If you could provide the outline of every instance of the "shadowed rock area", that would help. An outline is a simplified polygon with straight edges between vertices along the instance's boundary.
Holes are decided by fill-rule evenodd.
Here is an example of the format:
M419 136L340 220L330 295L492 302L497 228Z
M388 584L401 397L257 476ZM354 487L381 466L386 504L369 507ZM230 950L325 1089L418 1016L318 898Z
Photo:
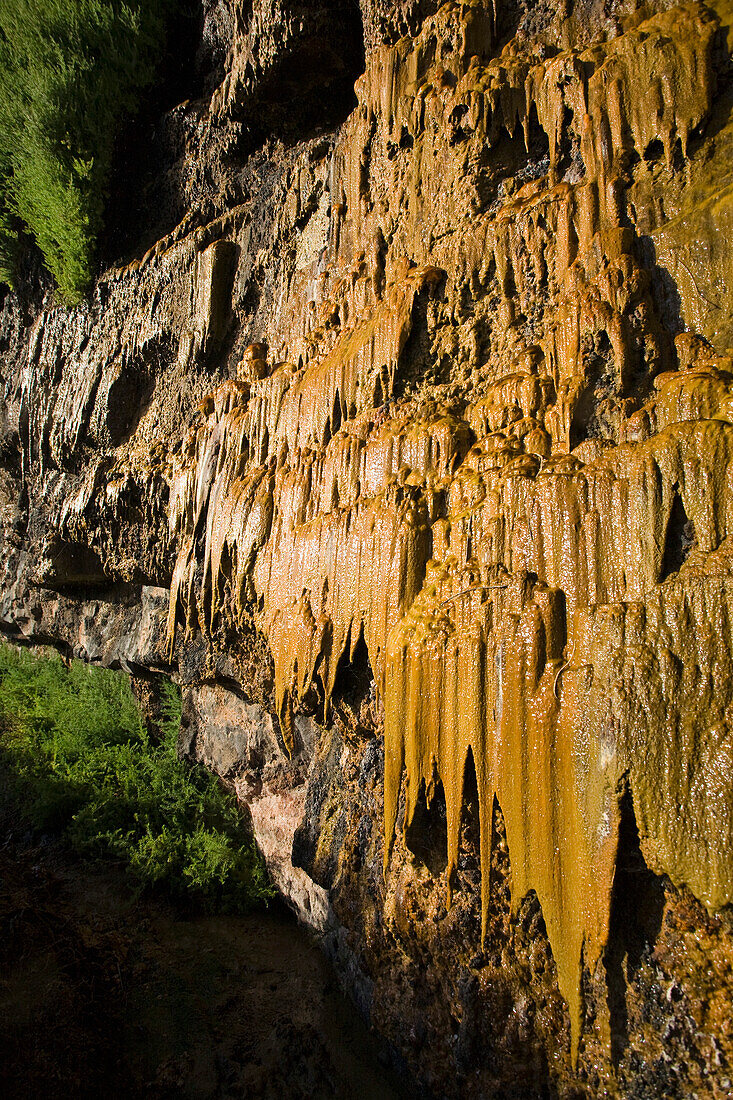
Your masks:
M88 303L66 310L38 288L4 296L0 318L0 623L7 634L148 677L163 672L183 685L182 749L226 777L246 804L275 882L333 959L346 989L427 1091L442 1097L726 1097L733 1086L733 562L733 355L731 2L570 3L397 0L208 0L202 5L190 97L160 116L151 107L137 123L141 152Z
M278 911L242 917L193 915L137 896L120 870L103 871L80 863L60 846L47 842L39 848L7 841L1 854L0 921L3 928L0 1038L4 1049L0 1080L6 1098L118 1096L209 1098L217 1097L300 1098L394 1100L411 1094L379 1059L380 1050L338 988L326 960L290 916Z

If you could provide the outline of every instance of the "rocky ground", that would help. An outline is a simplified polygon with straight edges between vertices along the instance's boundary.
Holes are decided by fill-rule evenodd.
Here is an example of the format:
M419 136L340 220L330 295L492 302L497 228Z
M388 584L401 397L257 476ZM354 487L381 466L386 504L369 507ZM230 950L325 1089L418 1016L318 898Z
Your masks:
M3 836L0 862L0 1092L10 1100L129 1098L271 1098L395 1100L410 1095L409 1088L385 1065L379 1045L341 993L323 955L287 912L280 909L239 917L194 915L136 895L123 871L81 864L55 841L35 845Z

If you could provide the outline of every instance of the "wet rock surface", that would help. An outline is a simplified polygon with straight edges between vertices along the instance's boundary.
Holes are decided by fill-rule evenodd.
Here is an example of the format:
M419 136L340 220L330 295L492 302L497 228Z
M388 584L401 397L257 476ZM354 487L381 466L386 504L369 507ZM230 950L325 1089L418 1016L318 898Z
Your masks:
M4 298L0 320L0 620L4 631L147 677L161 671L181 681L185 700L182 746L236 786L280 889L320 938L363 1011L435 1096L727 1096L731 1088L733 789L731 572L733 337L729 233L733 141L729 3L501 4L371 0L346 4L222 0L204 4L193 96L161 117L129 205L147 211L114 237L124 255L105 266L86 305L66 311L41 291Z

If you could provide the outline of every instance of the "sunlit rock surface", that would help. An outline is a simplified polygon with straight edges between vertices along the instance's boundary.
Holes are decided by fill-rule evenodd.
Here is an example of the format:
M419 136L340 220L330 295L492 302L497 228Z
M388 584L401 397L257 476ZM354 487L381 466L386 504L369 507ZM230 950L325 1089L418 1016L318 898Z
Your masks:
M733 271L731 264L733 153L730 4L503 5L365 0L361 3L205 3L200 57L206 94L165 114L145 186L162 197L120 261L106 265L88 304L70 312L32 295L4 298L0 612L5 630L141 674L173 673L187 692L184 746L237 786L280 888L327 943L354 995L425 1087L445 1096L727 1096L733 1086L733 658Z

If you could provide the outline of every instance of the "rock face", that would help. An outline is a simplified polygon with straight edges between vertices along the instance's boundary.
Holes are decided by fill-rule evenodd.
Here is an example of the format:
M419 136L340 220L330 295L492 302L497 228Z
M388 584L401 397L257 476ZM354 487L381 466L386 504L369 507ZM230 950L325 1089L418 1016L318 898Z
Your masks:
M106 265L87 304L71 312L32 295L5 297L0 325L3 377L0 616L6 632L145 675L177 676L186 694L183 746L236 785L279 886L325 940L354 995L424 1087L440 1097L725 1097L733 1087L733 352L733 96L730 3L537 3L287 0L207 0L202 11L202 98L176 106L157 122L137 188L157 199L128 235L132 260Z

